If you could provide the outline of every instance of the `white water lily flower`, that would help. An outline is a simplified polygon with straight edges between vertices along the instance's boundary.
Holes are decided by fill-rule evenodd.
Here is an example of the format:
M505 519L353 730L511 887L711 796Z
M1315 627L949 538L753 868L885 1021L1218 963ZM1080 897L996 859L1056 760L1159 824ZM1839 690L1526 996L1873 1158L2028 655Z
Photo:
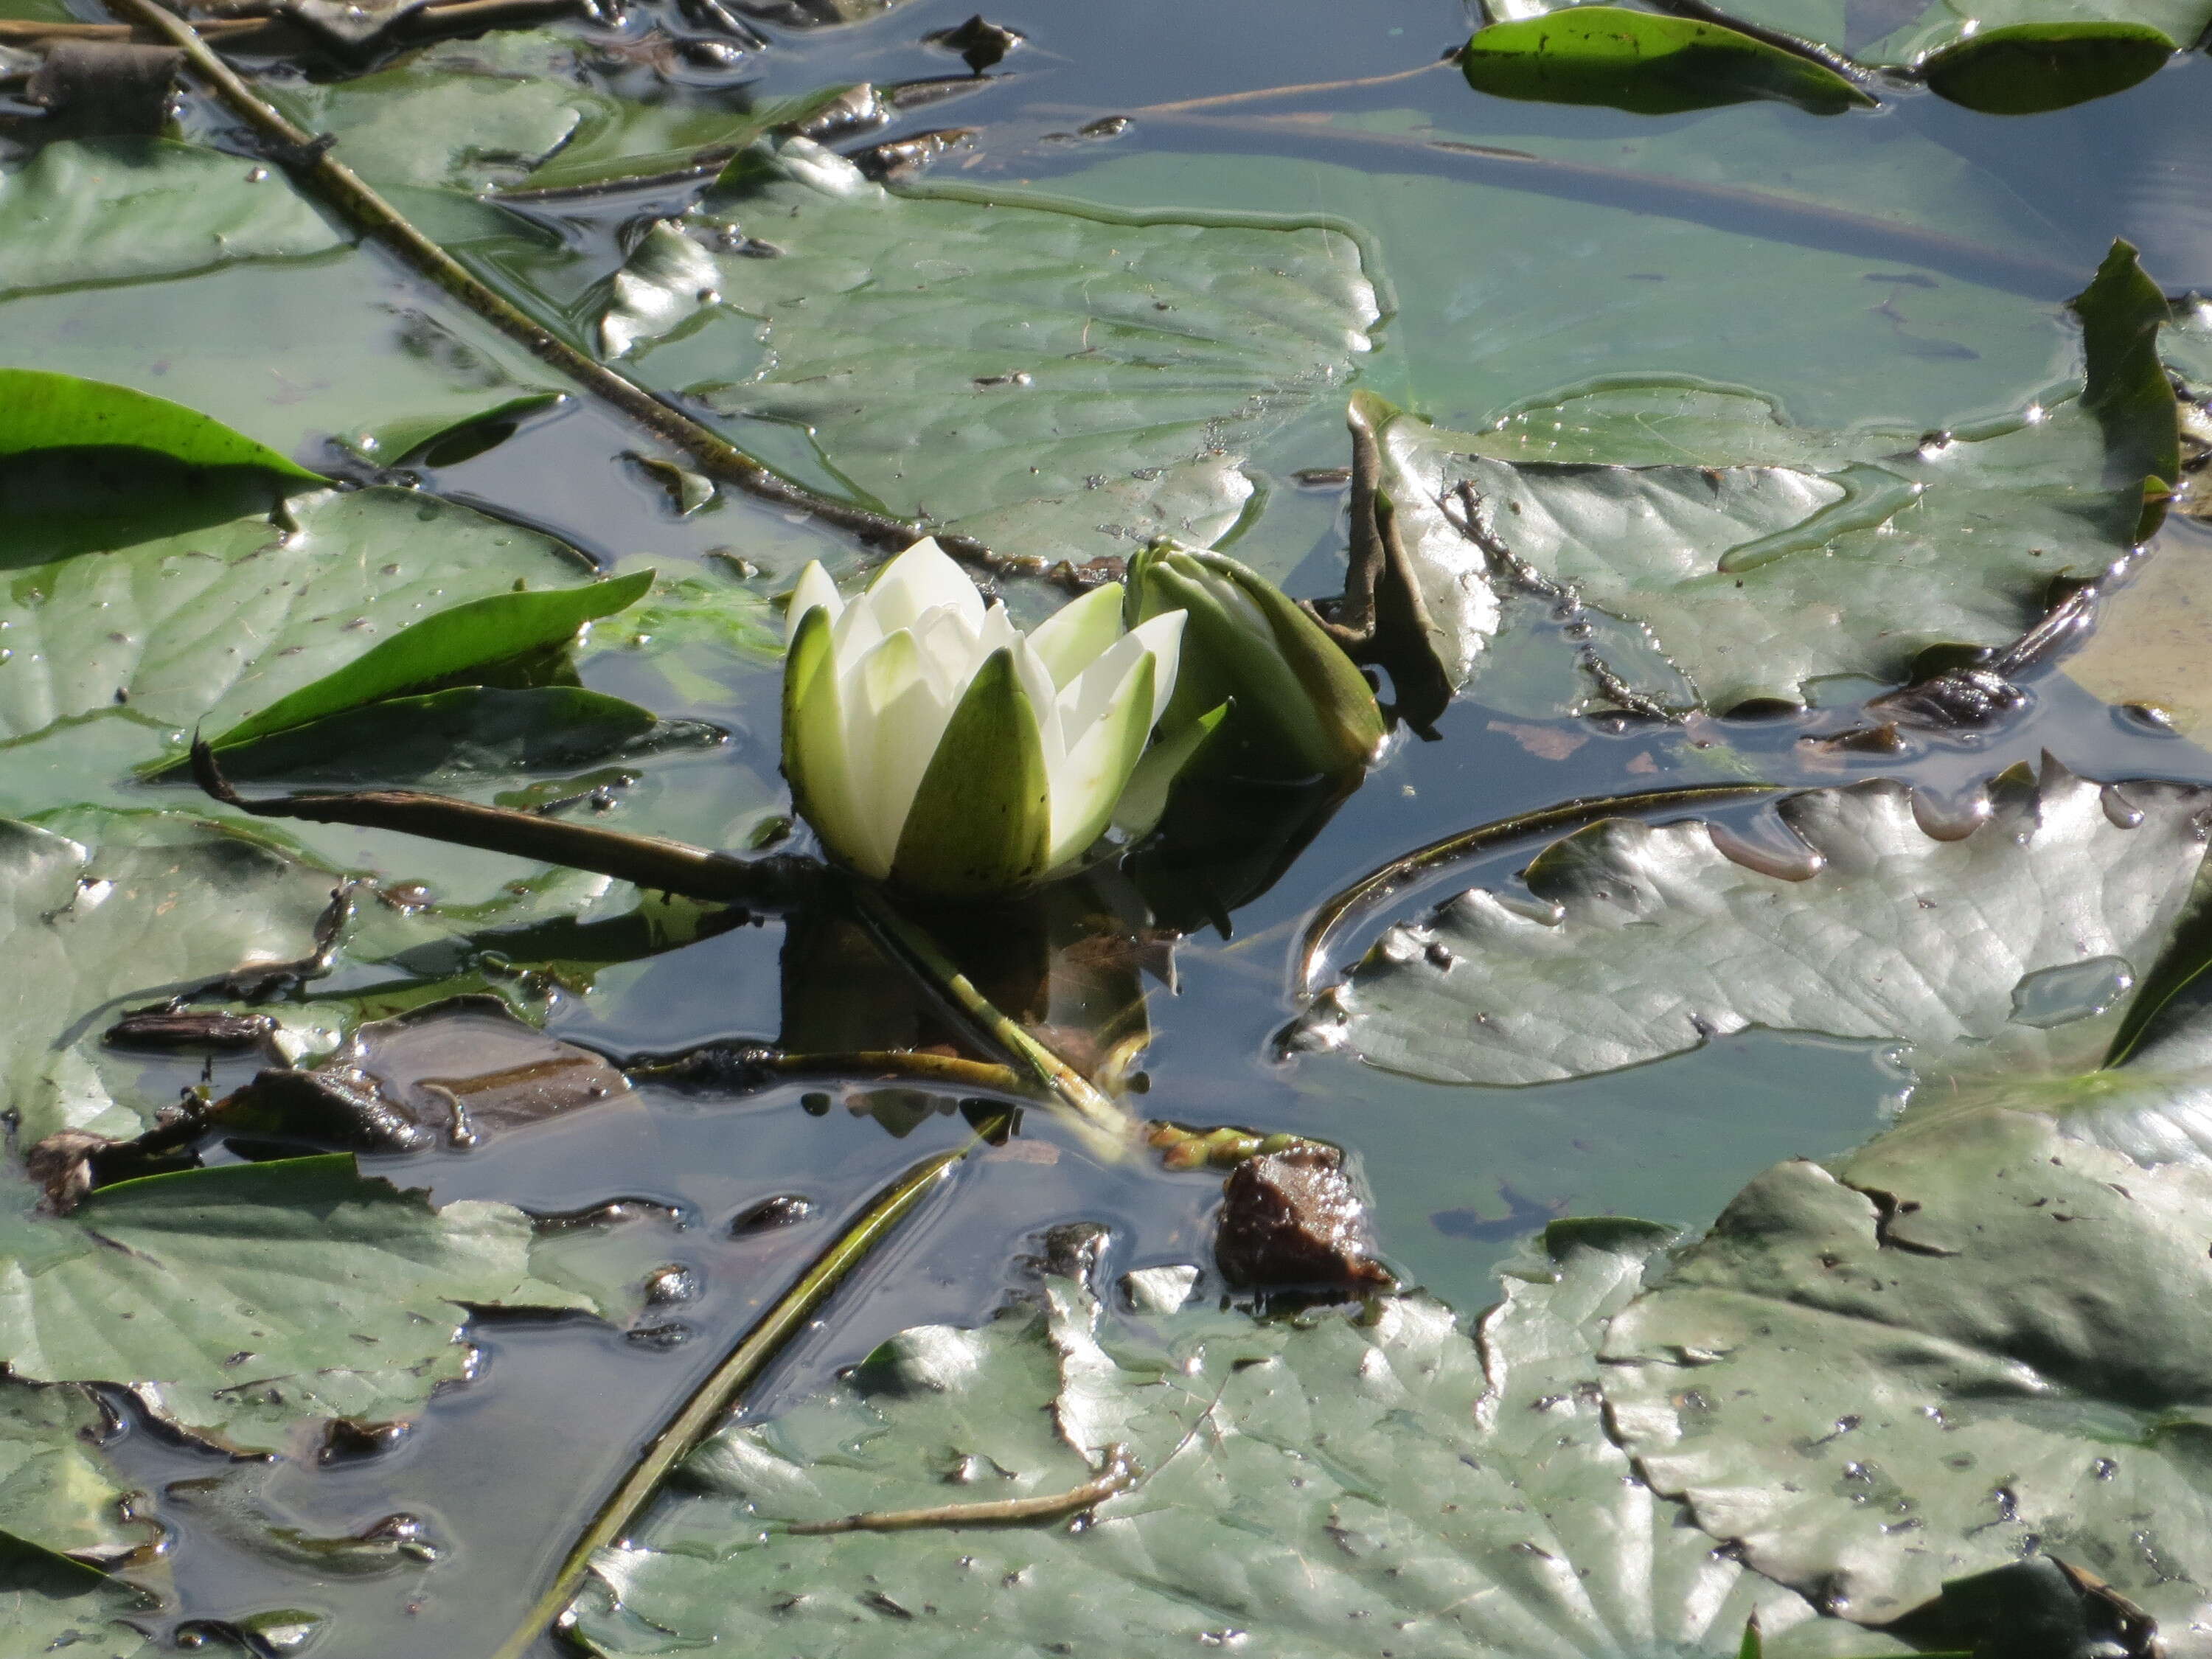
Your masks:
M1170 611L1124 632L1121 586L1094 588L1024 636L930 538L894 558L863 595L846 604L818 562L803 572L788 603L784 702L784 766L799 809L832 854L861 874L930 897L976 897L1019 890L1075 867L1111 824L1126 793L1154 800L1202 731L1146 754L1149 738L1174 690L1185 617ZM1141 759L1149 762L1139 790L1128 789Z

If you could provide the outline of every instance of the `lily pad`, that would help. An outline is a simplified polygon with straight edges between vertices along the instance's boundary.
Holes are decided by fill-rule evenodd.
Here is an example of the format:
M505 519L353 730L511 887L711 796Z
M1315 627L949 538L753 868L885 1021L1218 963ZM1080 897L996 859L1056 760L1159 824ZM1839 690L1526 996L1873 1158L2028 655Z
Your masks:
M1344 1048L1376 1066L1437 1081L1515 1085L1610 1070L1695 1047L1710 1035L1756 1025L1910 1042L1910 1062L1928 1093L1975 1078L2088 1072L2100 1066L2124 1018L2130 988L2150 970L2185 903L2203 854L2204 791L2154 783L2104 788L2046 761L2040 781L2013 770L1990 787L1988 817L1966 834L1941 840L1922 827L1911 790L1887 781L1790 796L1775 811L1807 849L1796 866L1774 874L1730 857L1705 823L1601 822L1549 848L1526 870L1527 896L1473 890L1423 923L1396 927L1293 1029L1300 1045Z
M48 1552L9 1534L0 1532L0 1625L27 1654L66 1651L71 1659L139 1659L159 1650L125 1620L153 1611L151 1596L82 1563Z
M2169 1654L2202 1656L2212 1577L2212 1483L2204 1460L2208 1327L2198 1311L2212 1285L2204 1240L2212 1173L2199 1164L2142 1168L2122 1155L2063 1139L2041 1115L1986 1110L1884 1136L1834 1168L1785 1163L1755 1180L1656 1289L1613 1320L1601 1351L1609 1418L1643 1476L1755 1566L1850 1619L1882 1623L1934 1598L1949 1580L2035 1555L2057 1558L2103 1578L2157 1619Z
M988 538L1000 551L1078 557L1127 550L1159 533L1207 543L1233 521L1252 489L1237 469L1244 445L1344 381L1369 346L1377 305L1353 237L1328 223L1242 216L1128 215L1052 198L931 189L891 193L808 140L743 157L704 204L706 218L659 228L617 277L600 330L609 349L629 352L644 378L696 398L729 421L740 441L816 476L834 492Z
M2154 528L2179 465L2179 421L2154 346L2166 305L2122 243L2073 306L2084 325L2084 390L2041 399L2009 422L1913 441L1877 432L1838 434L1791 431L1757 395L1662 383L1603 386L1552 407L1528 410L1482 434L1437 432L1368 398L1359 405L1378 432L1383 478L1432 617L1449 635L1444 669L1465 686L1498 617L1489 555L1454 521L1453 492L1463 483L1477 494L1489 537L1548 580L1570 586L1598 613L1642 629L1665 666L1623 660L1614 671L1661 702L1727 710L1756 701L1802 702L1809 681L1843 673L1900 681L1929 647L2006 645L2042 616L2055 580L2093 579Z
M1609 106L1645 114L1669 114L1762 98L1779 99L1820 114L1874 106L1875 100L1832 69L1718 23L1602 5L1573 7L1536 18L1493 24L1475 33L1459 58L1462 70L1474 89L1507 98Z
M2170 61L2178 49L2173 40L2156 28L2136 21L2023 24L1981 31L1929 56L1919 67L1929 88L1952 101L1989 114L2027 114L2062 108L2118 92L2145 80Z
M0 941L9 1018L0 1048L0 1074L25 1145L65 1127L132 1136L143 1127L138 1113L116 1104L73 1043L120 999L189 988L256 962L271 965L299 959L313 951L316 922L329 903L335 878L252 840L182 816L109 814L112 843L100 846L27 824L0 820Z
M122 1510L124 1495L92 1443L105 1428L100 1408L84 1390L72 1386L43 1386L0 1382L0 1534L46 1552L112 1556L153 1540L153 1529L143 1523L125 1523Z
M14 738L122 703L149 720L181 726L198 720L220 730L334 672L387 635L462 600L505 593L520 581L544 588L589 574L582 557L550 537L492 520L471 509L400 489L383 488L296 497L285 524L252 518L15 570L0 606L10 655L0 665L0 732Z
M1124 1653L1229 1644L1301 1657L1370 1650L1575 1659L1737 1652L1747 1617L1758 1612L1777 1656L1812 1621L1802 1601L1742 1571L1629 1476L1589 1389L1596 1328L1639 1288L1644 1254L1668 1235L1641 1223L1607 1222L1559 1228L1471 1338L1445 1308L1420 1296L1384 1298L1365 1316L1258 1322L1203 1307L1141 1322L1105 1315L1076 1284L1048 1280L1042 1311L1012 1311L981 1332L926 1327L896 1336L831 1395L765 1423L725 1429L687 1461L682 1494L630 1543L599 1554L574 1630L601 1656L675 1654L708 1645L806 1655ZM801 1535L787 1528L865 1512L1049 1497L1097 1480L1112 1447L1133 1460L1134 1486L1089 1504L1086 1518Z
M114 137L59 141L42 146L21 167L0 174L0 296L91 281L124 281L183 275L240 260L312 256L339 248L347 241L315 208L283 182L281 173L240 156L161 140Z
M302 1422L327 1415L386 1419L417 1407L437 1385L470 1374L472 1355L459 1340L469 1305L588 1310L584 1298L532 1277L529 1218L505 1205L472 1200L435 1209L422 1197L360 1176L347 1156L204 1169L99 1188L65 1219L31 1215L34 1191L10 1179L0 1217L0 1339L15 1376L33 1381L100 1380L133 1386L157 1415L191 1433L241 1450L282 1450Z

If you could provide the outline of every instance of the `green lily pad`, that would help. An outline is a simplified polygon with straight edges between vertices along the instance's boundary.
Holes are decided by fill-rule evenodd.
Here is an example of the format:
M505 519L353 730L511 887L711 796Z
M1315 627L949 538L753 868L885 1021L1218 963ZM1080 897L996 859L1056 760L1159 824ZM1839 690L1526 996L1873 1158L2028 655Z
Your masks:
M1884 1136L1833 1168L1784 1163L1753 1181L1666 1279L1613 1320L1601 1350L1608 1417L1644 1477L1764 1573L1810 1591L1845 1618L1882 1623L1936 1597L1945 1582L2033 1555L2057 1558L2104 1579L2158 1620L2171 1653L2202 1653L2202 1613L2212 1589L2212 1483L2204 1456L2208 1328L2199 1312L2212 1285L2203 1218L2212 1208L2212 1171L2196 1164L2145 1169L2124 1156L2067 1139L2040 1115L1986 1110Z
M156 999L163 991L191 987L256 962L273 964L299 959L313 951L315 924L328 904L335 878L256 841L182 816L106 814L109 844L98 845L33 826L0 820L1 940L9 1019L0 1048L0 1074L25 1145L65 1127L132 1136L143 1127L138 1113L117 1104L74 1042L125 998Z
M161 140L113 137L52 142L0 179L0 296L94 281L123 281L182 275L242 260L305 257L330 252L347 241L314 206L289 189L278 171L231 155Z
M0 732L16 738L121 703L147 720L180 726L198 720L219 731L335 672L384 636L462 600L503 594L521 581L540 589L588 574L584 560L561 543L441 501L396 489L302 495L289 505L289 525L253 518L14 570L0 598L0 618L10 653L0 665Z
M106 1429L100 1409L86 1392L71 1385L43 1387L0 1381L0 1534L45 1551L112 1556L154 1540L151 1527L124 1522L124 1494L92 1443Z
M0 1217L0 1335L13 1375L31 1381L100 1380L132 1386L158 1416L198 1436L242 1450L282 1450L305 1421L331 1415L387 1419L418 1407L438 1384L469 1375L472 1354L460 1339L468 1305L587 1310L582 1297L535 1279L529 1268L530 1220L506 1205L471 1200L434 1209L423 1197L358 1175L349 1156L210 1168L99 1188L65 1219L31 1215L33 1191L12 1179Z
M84 1564L51 1553L10 1534L0 1531L0 1624L25 1654L66 1651L70 1659L142 1659L160 1650L126 1620L154 1611L152 1597Z
M1345 1048L1376 1066L1436 1081L1513 1085L1612 1070L1697 1046L1710 1034L1758 1026L1905 1042L1922 1089L1933 1094L1972 1079L2094 1071L2118 1034L2131 990L2160 957L2203 859L2203 791L2149 783L2109 791L2047 762L2039 782L2015 769L1990 787L1988 818L1963 836L1939 840L1921 827L1911 791L1888 781L1791 796L1775 811L1808 850L1799 867L1771 874L1729 856L1705 823L1601 822L1547 848L1526 871L1528 898L1475 889L1451 901L1426 922L1395 928L1293 1029L1300 1045Z
M1516 21L1495 23L1474 33L1459 58L1468 82L1475 90L1503 97L1572 104L1600 104L1646 114L1677 113L1762 98L1778 99L1820 114L1874 106L1875 100L1830 68L1717 23L1590 4Z
M1304 1659L1357 1650L1572 1659L1736 1653L1749 1614L1759 1613L1775 1656L1815 1622L1805 1605L1716 1553L1629 1475L1589 1389L1597 1327L1634 1294L1663 1229L1619 1220L1560 1227L1470 1337L1443 1307L1420 1296L1382 1299L1364 1316L1260 1322L1203 1307L1141 1321L1107 1315L1075 1284L1048 1280L1042 1311L1014 1310L980 1332L925 1327L896 1336L830 1395L763 1423L725 1429L686 1461L679 1495L626 1546L601 1553L573 1628L601 1656L672 1654L711 1645L792 1655L1130 1653L1229 1644ZM785 1528L851 1514L1048 1496L1089 1483L1117 1445L1141 1472L1133 1488L1094 1504L1087 1519L806 1536Z
M289 477L319 483L323 480L284 457L199 412L123 386L30 369L0 369L0 457L68 447L116 447L153 451L188 466L253 466Z
M1376 305L1353 237L1325 223L1246 216L1127 215L1042 196L980 196L948 188L889 192L821 147L795 138L742 159L689 226L707 241L664 224L617 276L599 329L608 351L629 353L643 378L697 399L727 419L738 440L813 477L833 492L988 538L1000 551L1089 558L1166 533L1206 543L1234 520L1252 488L1237 470L1242 447L1342 382L1368 346ZM753 232L781 257L747 257Z
M1547 408L1529 409L1484 434L1437 432L1360 393L1364 417L1377 428L1383 476L1433 619L1448 637L1445 672L1465 686L1498 618L1486 554L1454 523L1447 500L1462 482L1480 495L1486 527L1506 549L1550 580L1571 586L1594 611L1645 633L1656 659L1615 662L1615 672L1664 702L1724 710L1758 701L1803 702L1809 681L1844 673L1899 682L1931 646L2008 644L2042 615L2054 580L2093 577L2154 530L2179 467L2177 415L2154 343L2166 305L2123 243L2073 306L2084 325L2084 390L2051 394L2008 423L1915 442L1893 433L1822 434L1790 431L1758 396L1667 383L1602 386Z

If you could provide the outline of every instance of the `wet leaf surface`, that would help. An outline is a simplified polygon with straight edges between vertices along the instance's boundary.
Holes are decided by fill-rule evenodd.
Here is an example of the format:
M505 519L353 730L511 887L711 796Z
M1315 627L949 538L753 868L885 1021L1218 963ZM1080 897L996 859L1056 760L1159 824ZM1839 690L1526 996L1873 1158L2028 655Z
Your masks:
M1242 1638L1297 1656L1395 1644L1469 1656L1735 1653L1747 1615L1759 1609L1780 1656L1807 1609L1713 1553L1625 1474L1589 1389L1595 1326L1633 1296L1661 1230L1620 1222L1562 1232L1470 1336L1441 1305L1418 1297L1384 1299L1364 1319L1333 1313L1269 1322L1202 1310L1135 1319L1105 1312L1071 1281L1046 1281L1043 1309L1018 1308L981 1332L926 1327L896 1336L832 1395L757 1425L725 1430L688 1462L683 1495L635 1545L601 1554L577 1626L596 1653L629 1656L766 1642L794 1654L900 1652L1028 1653L1058 1642L1074 1654ZM799 1536L784 1528L854 1514L1050 1496L1091 1482L1115 1444L1143 1471L1134 1487L1093 1504L1087 1519Z
M321 1416L400 1415L471 1370L462 1304L575 1310L584 1299L531 1276L528 1218L504 1205L471 1201L434 1209L421 1197L358 1176L350 1158L337 1156L159 1176L96 1191L67 1219L38 1218L21 1183L9 1181L0 1330L15 1376L33 1381L99 1380L133 1385L155 1414L196 1435L240 1449L281 1450L303 1423Z
M93 1447L107 1426L97 1405L87 1392L73 1387L40 1387L11 1382L0 1386L0 1534L35 1549L113 1555L153 1540L149 1528L123 1520L124 1495Z
M12 1639L39 1645L26 1651L67 1650L74 1659L138 1659L158 1650L125 1620L149 1612L150 1597L79 1562L49 1553L8 1534L0 1533L0 1616Z
M2172 1654L2206 1650L2196 1621L2208 1575L2202 1341L2208 1172L2198 1164L2144 1169L2124 1156L2064 1139L2046 1118L1991 1109L1891 1133L1833 1167L1785 1163L1753 1182L1657 1289L1616 1318L1604 1339L1604 1386L1613 1423L1646 1480L1686 1499L1701 1527L1739 1544L1753 1566L1814 1593L1849 1619L1882 1623L1938 1595L1944 1582L2038 1553L2087 1569L2154 1614Z
M619 276L600 329L609 355L629 354L647 380L685 392L736 423L743 442L769 441L773 426L805 428L832 489L988 539L1001 553L1126 554L1156 533L1206 542L1231 523L1251 489L1237 470L1241 446L1340 384L1368 343L1376 304L1352 240L1322 226L1119 215L1045 199L974 199L953 191L885 192L844 161L804 141L787 141L775 157L748 157L708 203L698 240L668 223L655 228Z

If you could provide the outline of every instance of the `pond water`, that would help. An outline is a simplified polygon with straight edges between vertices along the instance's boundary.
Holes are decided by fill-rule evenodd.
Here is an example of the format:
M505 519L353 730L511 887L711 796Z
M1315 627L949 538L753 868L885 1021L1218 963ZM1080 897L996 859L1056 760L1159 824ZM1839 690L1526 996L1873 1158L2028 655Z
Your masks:
M1447 62L1481 18L1445 0L1391 0L1362 9L1260 0L1012 0L987 15L1026 40L996 70L865 136L870 145L955 125L975 132L922 175L931 186L1030 187L1112 209L1292 216L1355 230L1384 313L1358 383L1462 431L1619 372L1760 391L1803 427L1966 430L2079 372L2063 306L2120 237L2167 295L2212 285L2212 69L2193 51L2131 89L2045 115L1997 118L1906 90L1875 112L1821 118L1776 101L1656 116L1478 95ZM1495 1299L1497 1267L1554 1217L1618 1214L1703 1229L1748 1179L1784 1158L1838 1157L1893 1122L1912 1080L1893 1039L1750 1025L1620 1069L1516 1086L1440 1083L1286 1044L1304 933L1321 905L1391 859L1462 830L1583 798L1756 780L1788 790L1901 777L1938 802L2045 756L2086 778L2212 783L2212 753L2117 704L2179 695L2044 659L2020 675L2021 706L1982 727L1907 730L1898 750L1839 746L1881 676L1816 682L1811 708L1666 720L1587 713L1568 624L1523 598L1480 674L1424 738L1401 729L1364 781L1272 875L1182 902L1172 966L1146 983L1146 1115L1313 1136L1346 1149L1391 1267L1465 1314ZM625 1322L482 1314L473 1380L437 1392L404 1436L379 1455L248 1466L180 1438L119 1392L107 1455L123 1486L157 1494L246 1473L250 1496L155 1503L170 1537L165 1639L225 1644L221 1624L282 1607L313 1613L317 1659L497 1650L643 1444L841 1230L917 1159L970 1140L957 1095L800 1079L744 1092L646 1082L634 1097L472 1149L363 1157L362 1170L434 1194L570 1216L622 1200L635 1213L577 1258L631 1310ZM369 426L434 380L457 413L471 362L537 386L547 374L384 254L331 251L289 264L236 264L132 288L46 283L0 301L4 361L162 391L325 468L355 421ZM640 922L623 893L467 928L468 943L349 962L301 994L379 1014L543 963L562 981L534 1004L550 1033L622 1060L866 1023L882 976L783 921ZM912 1325L981 1323L1030 1284L1052 1230L1080 1221L1111 1230L1104 1273L1206 1260L1221 1176L1109 1161L1035 1108L859 1269L743 1399L749 1419L769 1419ZM619 416L574 395L475 455L411 469L422 490L556 536L608 568L689 574L763 608L815 556L854 574L864 550L829 526L730 490L688 516L632 455L659 451ZM729 732L724 745L627 760L608 826L743 847L791 810L778 775L778 662L702 632L602 621L577 665L584 686ZM974 0L919 0L836 27L758 22L764 50L714 54L702 11L656 2L548 26L604 46L602 88L714 107L865 80L881 86L957 76L959 60L925 38L963 22ZM1348 460L1339 404L1318 397L1250 449L1259 492L1223 545L1303 598L1341 587L1348 520L1341 484L1297 479ZM647 219L688 206L703 180L518 204L538 240L508 221L453 238L471 267L582 320ZM132 781L139 727L113 710L21 737L0 759L0 809L27 816L77 802L192 811L185 788ZM501 902L522 866L380 830L296 826L317 857L465 905ZM1384 931L1469 886L1514 890L1546 834L1431 868L1331 936L1327 983ZM343 1540L397 1511L419 1518L434 1559L271 1549L270 1526ZM2061 1028L2140 962L2022 988L2023 1024ZM1784 845L1769 798L1698 810L1751 847ZM2140 569L2212 557L2206 532L2176 514ZM131 1085L148 1102L204 1079L198 1056L140 1064ZM818 483L828 463L756 422L741 439ZM1009 604L1034 619L1063 598L1046 583L1006 581ZM812 1205L792 1226L735 1224L786 1194ZM636 1286L663 1267L687 1269L680 1296L639 1306ZM223 118L195 104L185 130L203 143L240 145ZM254 1068L224 1060L204 1073L220 1093ZM701 334L640 357L653 379Z

